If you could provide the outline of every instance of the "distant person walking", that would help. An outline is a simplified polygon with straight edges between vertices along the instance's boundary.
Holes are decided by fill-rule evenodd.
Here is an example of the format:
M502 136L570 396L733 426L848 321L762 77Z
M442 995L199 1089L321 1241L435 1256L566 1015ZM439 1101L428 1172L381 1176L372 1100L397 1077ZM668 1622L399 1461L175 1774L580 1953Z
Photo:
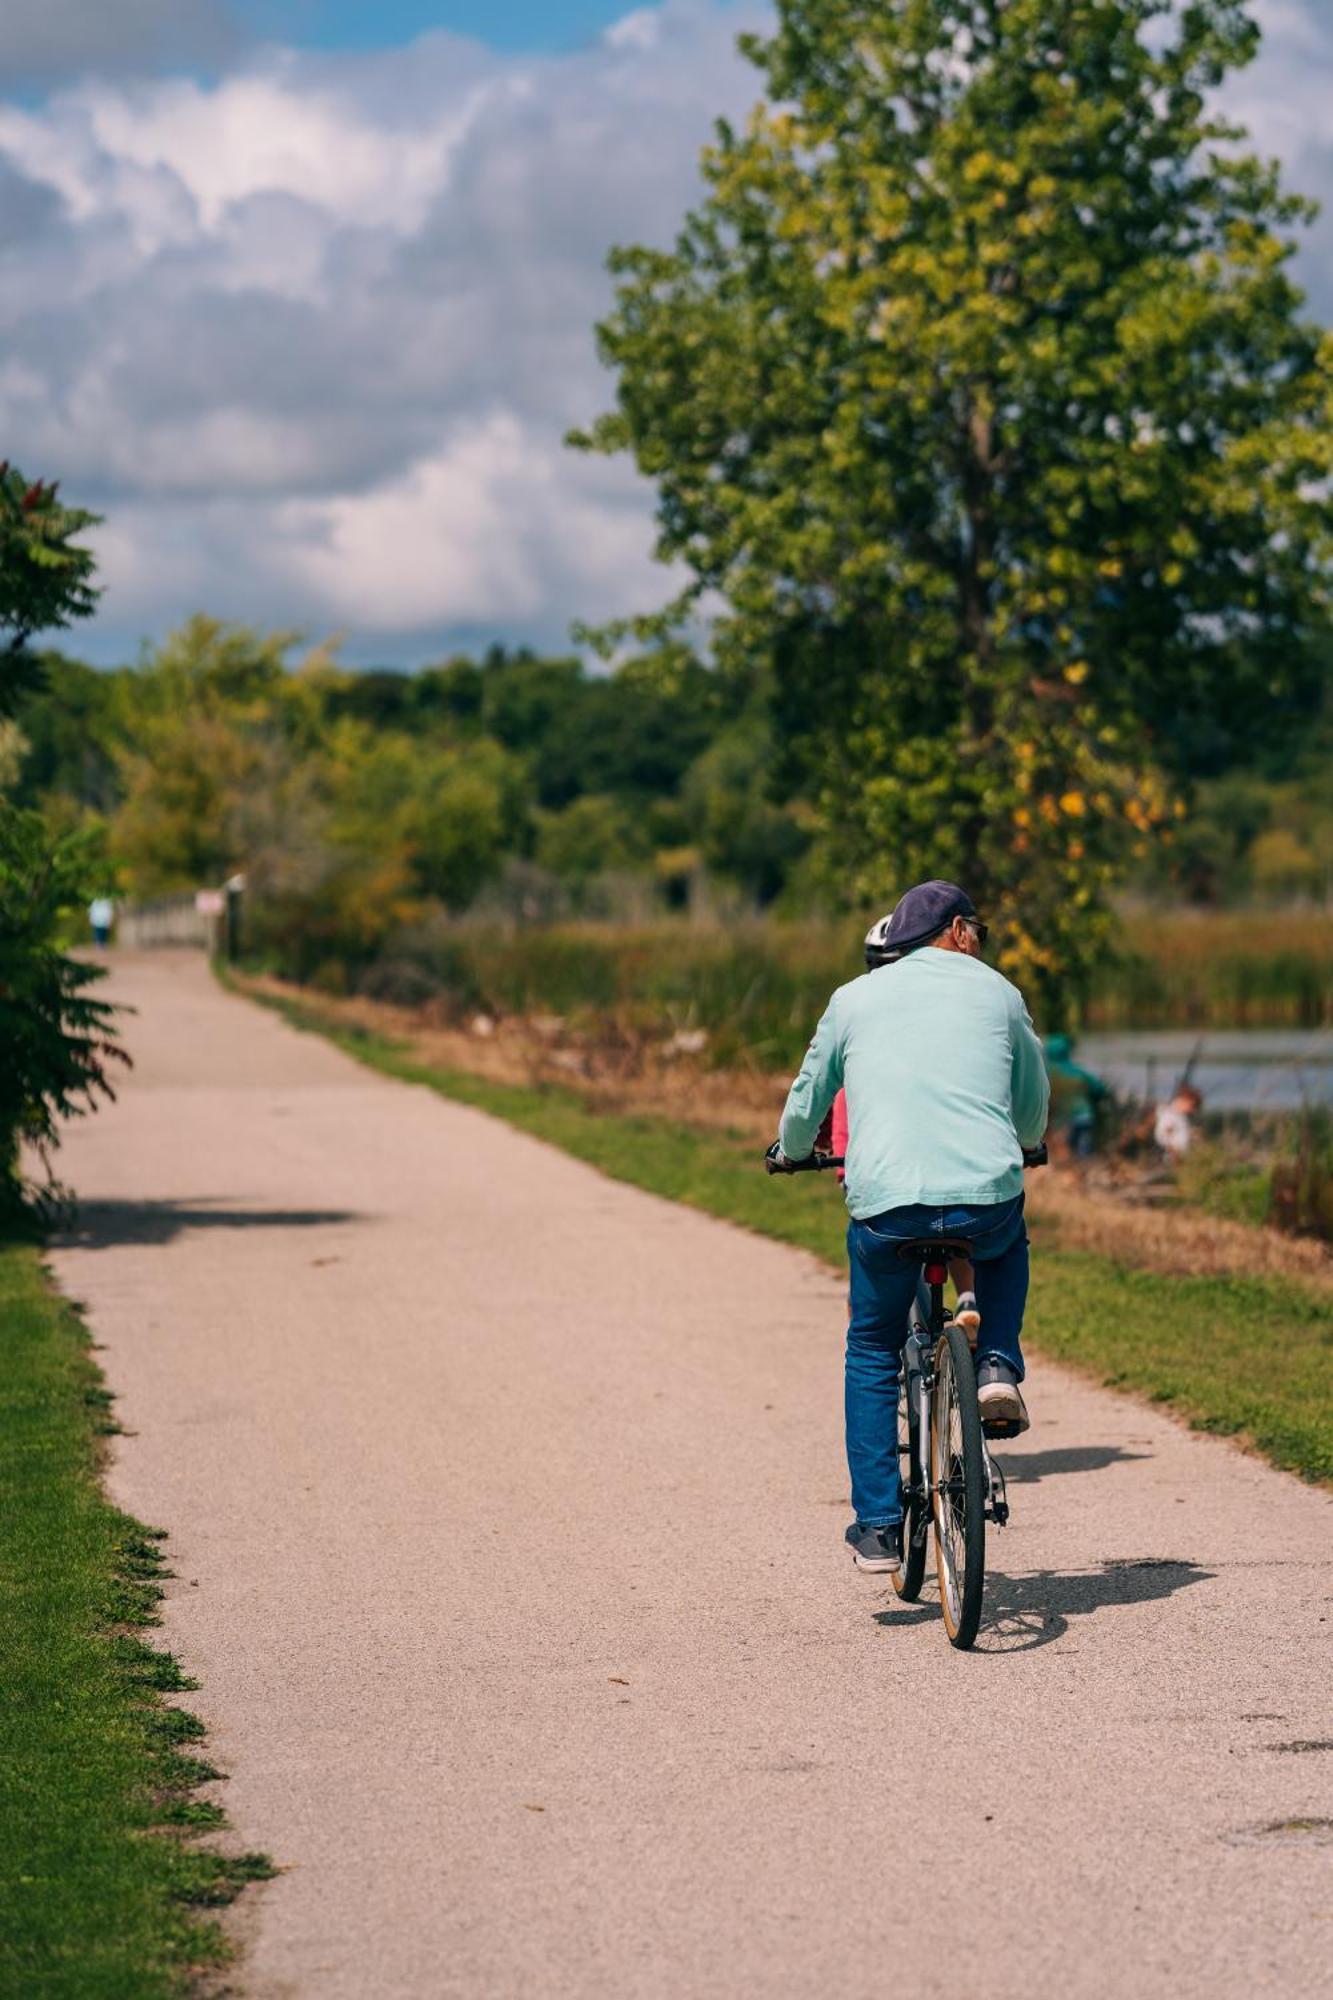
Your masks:
M115 910L113 900L105 895L99 895L92 900L88 912L94 943L97 948L103 950L109 945Z

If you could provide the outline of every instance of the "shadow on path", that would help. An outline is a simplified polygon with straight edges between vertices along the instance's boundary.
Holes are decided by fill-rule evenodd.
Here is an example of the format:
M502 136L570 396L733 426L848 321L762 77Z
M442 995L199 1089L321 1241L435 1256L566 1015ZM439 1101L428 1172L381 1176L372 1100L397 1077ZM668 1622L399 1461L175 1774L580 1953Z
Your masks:
M1103 1562L1096 1567L1067 1572L1040 1570L1012 1576L988 1569L981 1628L976 1643L976 1651L994 1654L1025 1652L1058 1641L1068 1630L1071 1619L1113 1606L1164 1600L1186 1586L1211 1578L1215 1573L1188 1560L1148 1559ZM932 1593L928 1601L873 1613L875 1622L889 1631L941 1619L932 1573L927 1581Z
M81 1203L71 1224L56 1238L57 1244L95 1250L131 1244L164 1245L187 1231L309 1228L364 1220L354 1211L335 1209L264 1209L235 1206L217 1200L107 1201Z
M1036 1483L1043 1479L1061 1475L1103 1470L1112 1464L1133 1462L1151 1457L1151 1452L1129 1450L1119 1445L1092 1445L1060 1448L1008 1456L997 1450L993 1454L1003 1470L1008 1485Z
M1214 1573L1189 1560L1153 1559L1102 1562L1097 1567L1065 1572L1040 1570L1013 1576L989 1570L978 1650L994 1653L1022 1652L1051 1643L1066 1634L1070 1620L1109 1607L1164 1600L1187 1586L1209 1579Z

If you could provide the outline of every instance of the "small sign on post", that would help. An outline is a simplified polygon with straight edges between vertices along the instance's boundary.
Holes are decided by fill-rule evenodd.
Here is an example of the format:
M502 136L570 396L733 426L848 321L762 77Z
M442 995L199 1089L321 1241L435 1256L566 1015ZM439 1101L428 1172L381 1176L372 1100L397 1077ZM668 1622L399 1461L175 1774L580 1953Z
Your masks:
M194 909L206 926L207 948L210 959L215 959L219 954L221 938L221 927L226 905L225 893L215 888L203 888L195 892Z

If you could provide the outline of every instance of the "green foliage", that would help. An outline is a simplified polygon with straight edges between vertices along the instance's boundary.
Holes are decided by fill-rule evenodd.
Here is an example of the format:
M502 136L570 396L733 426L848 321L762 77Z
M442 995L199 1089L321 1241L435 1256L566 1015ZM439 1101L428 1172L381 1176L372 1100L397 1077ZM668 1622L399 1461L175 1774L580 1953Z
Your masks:
M101 671L52 651L39 655L40 691L24 700L20 706L22 754L13 784L3 788L16 804L38 806L46 796L57 795L77 807L104 814L119 798L120 782L114 750L121 676Z
M536 860L564 882L582 886L606 869L644 860L647 850L641 824L624 803L607 794L585 793L557 811L542 814L537 824Z
M711 592L726 600L714 639L723 664L773 663L779 724L806 770L853 897L871 899L927 874L962 877L1004 931L1003 964L1034 986L1046 1015L1072 1011L1110 937L1106 892L1127 861L1171 817L1163 781L1197 735L1250 740L1312 683L1311 629L1327 609L1330 344L1301 317L1287 234L1308 212L1205 106L1209 91L1252 54L1257 34L1238 0L1205 0L1175 13L1161 0L894 0L780 0L775 35L743 40L769 90L742 133L723 127L703 163L708 192L670 251L619 250L616 309L599 330L602 355L618 375L617 409L575 443L632 454L659 488L659 555L693 572L677 615Z
M113 1038L114 1010L91 992L103 970L74 960L60 947L65 921L100 886L92 837L79 831L54 837L41 815L0 801L0 1045L5 1052L0 1071L0 1211L13 1211L25 1191L18 1148L25 1143L34 1149L49 1174L51 1155L59 1143L59 1120L95 1108L99 1099L114 1095L109 1075L115 1063L127 1060Z
M498 745L483 742L463 748L439 743L418 743L403 735L381 735L345 723L331 735L326 783L329 802L328 834L333 845L353 856L389 846L401 856L413 896L434 899L455 910L467 906L496 866L511 823L517 777L510 760Z
M9 715L22 695L41 680L40 664L27 652L28 640L39 631L69 626L74 620L92 615L98 594L92 582L95 566L92 552L73 538L97 523L99 516L58 501L58 483L31 482L6 460L0 464L0 716Z
M809 815L798 806L776 804L772 796L775 757L771 728L762 716L753 711L721 731L691 766L683 787L683 803L706 862L714 873L741 886L759 907L776 900L810 842Z
M1278 1226L1295 1233L1316 1235L1333 1243L1333 1116L1327 1108L1306 1107L1300 1117L1293 1157L1275 1163L1271 1177L1270 1218Z
M503 1010L598 1005L597 996L699 1022L729 1048L798 1052L831 986L858 969L858 932L902 889L907 871L887 855L883 898L830 927L857 874L792 783L789 757L758 677L705 670L682 646L664 647L605 675L498 649L410 674L346 670L323 648L300 657L288 638L196 617L135 666L102 673L48 654L48 686L28 697L0 740L0 773L16 803L40 809L53 834L78 836L99 886L115 880L133 898L187 890L245 873L249 948L273 969L340 990L362 987L408 999L463 992ZM1123 955L1096 979L1094 1008L1107 1022L1317 1022L1325 1018L1330 969L1317 922L1220 918L1211 930L1177 920L1142 948L1135 919ZM1333 739L1316 720L1301 757L1279 781L1263 763L1202 778L1176 844L1137 884L1149 893L1234 899L1273 861L1272 832L1288 831L1299 855L1324 853ZM515 953L511 929L595 917L629 927L533 937ZM687 903L697 916L726 913L733 932L642 928ZM998 922L994 942L1007 963L1024 941ZM1268 880L1319 895L1319 882L1300 872ZM524 967L554 979L565 998L544 997ZM1046 992L1032 996L1046 1025L1057 1024ZM782 915L773 929L751 921L760 909ZM823 920L803 930L787 922L818 910ZM1080 822L1073 799L1060 807L1062 824ZM472 909L474 920L455 938L452 921Z
M581 906L589 883L638 875L647 905L659 900L692 851L692 815L729 818L725 837L710 841L718 874L746 894L773 895L803 842L785 812L768 805L762 725L746 764L740 826L735 801L712 803L728 772L690 776L736 713L737 694L690 658L591 676L577 662L494 648L479 662L457 659L413 675L345 670L323 649L294 662L292 639L195 616L133 668L100 674L53 655L49 684L22 704L17 732L0 739L0 774L9 769L14 794L71 827L104 819L108 849L128 894L141 898L188 890L243 871L252 889L249 935L282 968L340 983L362 976L399 931L466 908L509 865L522 906Z
M320 650L290 670L291 639L196 617L174 634L136 672L117 675L109 720L119 792L110 817L111 848L135 894L150 895L214 883L244 869L259 900L258 937L293 925L302 940L301 962L307 971L322 957L365 959L430 898L452 907L468 903L494 868L521 815L522 772L491 742L452 743L422 722L425 705L406 676L347 676Z

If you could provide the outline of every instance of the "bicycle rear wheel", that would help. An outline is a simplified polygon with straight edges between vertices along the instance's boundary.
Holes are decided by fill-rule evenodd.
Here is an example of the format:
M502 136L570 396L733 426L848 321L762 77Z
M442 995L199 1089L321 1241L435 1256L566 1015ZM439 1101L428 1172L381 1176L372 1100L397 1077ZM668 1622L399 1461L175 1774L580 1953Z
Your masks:
M985 1478L981 1428L974 1365L964 1332L949 1324L937 1344L932 1404L931 1469L936 1561L942 1610L950 1642L959 1649L970 1647L975 1639L981 1615L985 1560Z
M923 1584L926 1564L926 1537L922 1523L925 1503L917 1485L917 1470L919 1463L918 1425L909 1404L905 1371L900 1383L898 1420L899 1460L902 1479L903 1514L902 1531L902 1569L893 1579L893 1587L900 1600L913 1602L918 1599Z

